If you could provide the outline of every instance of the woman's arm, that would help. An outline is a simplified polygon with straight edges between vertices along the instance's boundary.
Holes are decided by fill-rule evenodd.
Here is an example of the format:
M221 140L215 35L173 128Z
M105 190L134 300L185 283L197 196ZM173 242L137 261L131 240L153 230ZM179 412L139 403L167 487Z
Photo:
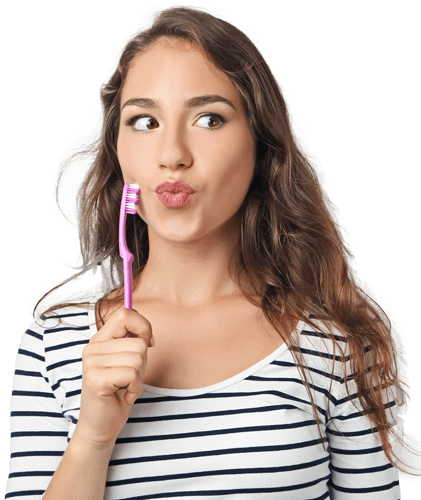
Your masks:
M333 414L328 422L326 430L330 446L331 460L331 470L330 493L332 500L345 500L357 498L363 498L369 500L397 500L401 498L398 471L388 460L382 448L378 432L372 433L369 418L354 407L353 403L348 400L344 382L336 392ZM348 381L350 393L358 408L362 409L357 398L356 382L352 379ZM398 411L393 397L389 400L384 392L384 401L389 403L391 408L386 411L393 413L393 420L397 419Z
M76 426L74 434L62 459L58 468L54 474L50 484L45 493L42 500L103 500L105 491L105 486L109 461L114 447L114 443L107 447L100 447L90 446L84 436L80 435Z
M62 458L68 444L68 439L70 424L69 420L64 417L60 403L56 398L49 381L45 366L44 336L42 328L34 322L22 337L16 358L10 406L11 410L10 419L10 451L9 474L6 486L6 500L10 498L27 499L40 499L45 492L48 485Z

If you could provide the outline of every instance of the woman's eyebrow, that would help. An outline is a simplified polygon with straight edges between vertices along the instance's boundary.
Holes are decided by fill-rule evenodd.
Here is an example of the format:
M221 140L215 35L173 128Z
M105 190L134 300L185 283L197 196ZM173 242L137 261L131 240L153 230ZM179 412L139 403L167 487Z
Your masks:
M188 108L192 108L200 106L211 103L220 102L224 103L236 110L235 106L231 101L224 97L216 94L206 94L208 95L197 96L190 99L185 102L185 106ZM155 109L159 107L159 105L157 101L150 98L131 98L125 102L122 107L121 110L126 106L130 105L134 105L145 108L151 108Z

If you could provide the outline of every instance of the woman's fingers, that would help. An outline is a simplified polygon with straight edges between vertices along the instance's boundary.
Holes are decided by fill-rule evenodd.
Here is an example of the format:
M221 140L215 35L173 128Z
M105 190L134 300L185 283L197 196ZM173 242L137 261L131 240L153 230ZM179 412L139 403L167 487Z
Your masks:
M108 340L124 338L128 332L138 338L143 338L149 347L152 334L152 327L149 321L143 316L136 311L121 307L112 313L105 324L90 340L90 342L96 342Z

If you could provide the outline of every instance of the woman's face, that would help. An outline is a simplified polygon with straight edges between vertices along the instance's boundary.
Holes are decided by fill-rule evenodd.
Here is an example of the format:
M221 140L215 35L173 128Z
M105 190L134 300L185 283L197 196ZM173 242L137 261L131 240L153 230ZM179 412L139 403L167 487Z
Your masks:
M137 183L141 190L138 213L156 235L174 242L184 242L193 241L208 235L229 234L239 223L235 217L246 195L252 179L255 165L255 145L238 91L229 78L206 59L200 51L189 43L158 41L145 52L137 57L129 71L122 93L120 106L121 116L117 147L118 157L125 183ZM195 191L188 203L180 208L169 208L160 201L155 189L161 182L182 180L191 186ZM188 106L188 100L207 95L218 95L230 101L233 107L223 102L204 103L194 106ZM128 104L129 100L146 98L156 101L156 106L150 107L141 102Z

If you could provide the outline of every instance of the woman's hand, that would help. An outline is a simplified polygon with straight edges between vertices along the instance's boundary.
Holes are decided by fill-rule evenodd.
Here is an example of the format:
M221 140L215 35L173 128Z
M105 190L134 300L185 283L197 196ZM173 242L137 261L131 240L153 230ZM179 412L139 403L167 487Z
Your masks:
M134 310L130 310L121 306L112 313L106 323L91 339L83 351L82 357L83 369L80 416L75 432L82 439L92 445L99 447L106 447L114 444L118 436L128 419L135 400L142 394L144 388L142 378L146 368L148 347L154 345L151 324L146 318ZM125 338L128 332L132 333L131 337Z

